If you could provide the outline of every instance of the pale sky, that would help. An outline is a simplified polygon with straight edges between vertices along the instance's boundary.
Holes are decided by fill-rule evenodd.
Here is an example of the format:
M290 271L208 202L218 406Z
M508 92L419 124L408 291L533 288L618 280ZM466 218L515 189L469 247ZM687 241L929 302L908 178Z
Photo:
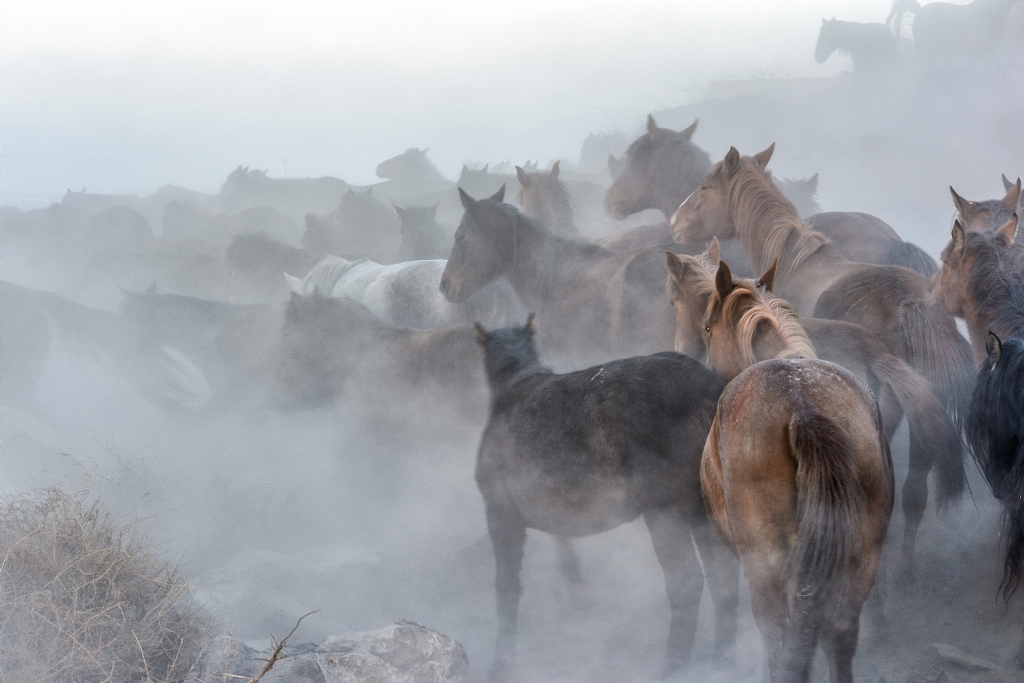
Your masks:
M813 48L822 17L883 22L891 4L886 0L741 2L520 0L510 3L377 1L276 3L184 1L170 3L112 0L84 2L4 0L0 26L0 109L2 202L23 205L58 200L65 188L147 193L168 182L214 192L232 168L243 163L283 174L283 158L290 158L289 176L331 174L353 182L373 182L376 163L411 146L430 147L430 157L451 177L466 160L577 158L587 132L634 129L647 111L693 101L708 80L762 76L830 76L847 65L838 55L823 67L813 63Z

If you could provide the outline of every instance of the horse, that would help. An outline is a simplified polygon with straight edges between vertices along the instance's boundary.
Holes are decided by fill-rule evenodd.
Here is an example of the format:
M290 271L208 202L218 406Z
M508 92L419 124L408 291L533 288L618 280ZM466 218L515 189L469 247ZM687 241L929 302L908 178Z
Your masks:
M1017 337L1001 339L996 333L989 332L986 339L986 357L979 369L967 422L967 437L975 457L994 495L1002 503L1001 540L1003 555L1003 571L999 589L1007 601L1019 587L1024 566L1024 339ZM1024 651L1023 647L1015 659L1020 665Z
M274 300L284 300L290 292L290 287L279 277L282 272L294 273L301 277L309 271L316 261L315 257L303 250L281 242L263 233L244 233L233 236L224 251L224 259L229 269L229 284L228 301L234 303L255 303Z
M930 382L934 392L960 427L974 374L970 346L957 330L954 317L932 299L929 280L919 273L903 267L854 263L846 260L825 236L808 228L774 184L766 167L774 150L774 144L752 157L742 157L734 147L702 180L699 188L679 207L671 222L675 237L683 243L700 244L714 236L738 237L755 269L764 272L778 258L775 289L801 316L843 320L859 324L879 337L894 356L902 359Z
M489 164L485 164L483 168L478 170L471 169L464 165L457 183L458 187L477 196L489 196L495 194L501 187L514 187L518 182L516 176L512 174L489 172Z
M301 280L285 273L292 291L303 296L317 291L324 296L350 298L365 306L382 320L398 326L419 329L434 329L484 320L489 324L502 325L523 314L516 296L504 283L494 283L458 302L451 302L443 296L440 287L447 263L441 259L412 261L389 265L384 265L365 259L353 261L338 257L328 257L319 261Z
M667 676L687 665L694 638L705 575L715 607L716 653L726 657L736 638L738 564L714 537L701 501L699 470L700 453L723 382L692 358L671 352L618 360L577 372L556 374L541 364L534 341L534 317L524 326L489 331L477 324L476 329L491 397L489 417L479 444L475 477L482 495L496 562L497 639L490 681L508 680L514 666L521 567L527 528L568 536L583 536L609 530L643 515L663 571L672 615L662 673ZM694 549L695 541L707 572L703 576Z
M446 189L452 185L426 156L428 149L409 148L401 154L381 162L376 168L375 172L377 176L391 181L388 185L389 194L393 196L398 192L407 195Z
M289 215L296 221L307 213L322 213L330 211L337 206L343 194L352 187L343 180L327 176L316 178L270 178L266 171L240 166L226 178L221 187L216 202L220 210L227 213L233 213L258 206L270 206Z
M949 65L948 60L966 57L975 57L994 51L1002 41L1007 18L1014 5L1014 0L978 0L962 5L944 2L933 2L922 5L916 0L895 0L886 24L893 26L893 33L899 35L905 13L915 14L912 28L914 45L920 61L933 68Z
M698 121L683 131L677 132L658 127L652 117L648 117L648 132L633 142L621 161L622 169L607 195L608 208L613 217L618 218L649 208L660 209L668 219L698 187L701 178L711 170L710 157L690 142ZM863 214L843 212L831 212L821 219L816 228L824 232L844 257L859 261L865 256L874 254L872 263L889 263L927 270L928 257L920 249L905 244L895 232L881 220ZM729 253L730 262L737 266L734 254L739 251L720 236L721 248ZM759 266L747 269L744 263L742 270L752 275Z
M816 172L813 176L802 179L772 178L783 193L795 206L801 216L805 218L820 213L821 209L816 197L818 182L818 175Z
M398 217L382 203L374 199L371 186L364 192L356 192L350 189L344 193L337 208L333 213L322 215L311 213L305 215L305 227L302 237L302 245L307 251L320 256L329 254L372 258L378 261L384 261L396 251L400 238Z
M968 200L960 196L951 185L949 189L958 215L960 223L966 231L994 231L1003 226L1018 210L1021 197L1021 178L1011 185L1004 175L1003 178L1006 193L1002 199L975 201Z
M660 273L663 250L651 250L637 254L613 252L591 242L552 234L543 224L503 202L503 189L488 199L476 200L459 188L465 211L455 236L455 244L441 280L441 290L450 302L460 302L500 277L507 280L526 309L536 311L541 327L540 346L549 354L578 368L618 357L671 350L674 331L671 312L660 299L665 284Z
M401 235L401 242L392 258L395 263L418 260L444 258L451 251L452 241L451 230L437 221L437 211L441 203L440 200L431 207L400 207L392 202L394 210L400 220L399 230Z
M954 222L950 242L942 252L942 268L932 279L932 294L951 314L963 318L967 325L975 361L980 364L987 356L986 345L989 332L994 332L1001 338L1024 336L1024 245L1014 242L1017 229L1017 218L1014 213L996 232L967 232L959 221Z
M836 363L850 372L871 388L877 398L886 437L891 439L905 414L912 434L909 469L901 492L905 525L900 560L900 576L905 579L913 575L916 536L927 505L929 472L935 467L937 473L938 505L941 509L959 496L964 487L963 456L960 437L956 427L932 392L928 382L901 360L892 355L877 336L858 325L842 321L797 317L785 301L769 295L773 285L773 272L770 268L749 291L749 307L758 307L757 322L758 343L748 348L749 360L764 360L789 337L809 339L819 359ZM668 272L667 291L677 318L676 351L701 359L707 352L703 322L715 285L715 274L719 258L717 240L713 239L710 248L698 257L666 253ZM782 339L766 342L768 335L776 335Z
M554 234L569 236L576 236L580 234L575 222L572 199L564 182L559 179L559 162L556 161L548 173L529 172L519 166L515 167L519 186L518 201L523 213L542 222Z
M734 282L724 261L716 273L715 289L705 318L709 365L727 381L701 457L701 484L706 507L717 531L737 552L749 584L753 614L764 641L768 672L775 683L803 683L809 680L814 651L820 639L828 661L833 682L852 683L852 660L857 647L860 612L874 582L894 501L893 467L878 408L868 388L840 366L816 359L809 341L795 329L772 329L761 339L763 307L745 307L754 285ZM774 359L754 363L753 348Z
M895 68L899 60L899 48L897 39L887 24L877 23L864 23L823 19L814 53L815 63L822 64L836 51L850 56L854 69L854 74L858 76L875 77L886 74Z

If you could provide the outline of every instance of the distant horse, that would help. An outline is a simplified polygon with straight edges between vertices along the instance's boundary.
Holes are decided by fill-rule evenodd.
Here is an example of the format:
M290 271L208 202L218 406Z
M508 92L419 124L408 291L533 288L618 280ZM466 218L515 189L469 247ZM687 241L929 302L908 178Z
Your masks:
M320 256L330 254L342 256L372 258L378 261L386 261L396 250L400 241L399 228L400 222L394 212L374 198L371 187L364 192L356 192L350 189L345 192L337 208L333 213L325 215L309 214L305 215L305 229L302 236L302 245L307 251Z
M396 190L404 196L444 189L452 185L426 156L428 149L410 148L401 154L381 162L376 169L376 176L390 180L393 185L389 185L388 191L392 196L396 196Z
M899 61L898 40L888 25L879 23L864 23L823 19L814 55L815 61L821 65L837 50L850 56L855 72L858 76L876 77L892 71Z
M231 213L258 206L270 206L297 219L308 213L321 213L329 211L336 207L342 196L351 186L342 180L327 176L316 178L270 178L266 171L239 166L223 183L216 201L218 207L222 212Z
M403 208L391 203L400 221L399 229L401 236L401 242L391 260L396 263L428 259L443 259L450 253L453 241L452 230L440 224L436 218L440 201L429 207L410 206Z
M912 28L915 50L926 67L951 66L951 59L980 56L994 51L1002 42L1008 16L1014 5L1014 0L977 0L963 5L946 2L931 2L922 6L917 0L896 0L886 23L892 25L894 34L899 34L904 14L909 13L915 14Z
M547 353L578 368L618 357L672 349L673 327L671 312L664 304L663 248L634 254L613 252L588 241L554 235L542 224L501 201L503 191L487 199L475 200L459 188L465 212L456 233L455 244L441 280L441 290L450 302L460 302L500 277L507 280L526 309L536 311L541 327L540 347Z
M516 188L518 183L516 176L512 174L489 172L489 164L485 164L483 168L478 170L473 170L464 165L457 183L458 187L475 196L489 196L494 194L502 187Z
M858 325L842 321L810 318L799 319L785 301L769 295L773 285L773 272L770 268L748 292L749 299L742 304L760 312L748 320L756 326L751 346L745 347L748 361L767 360L791 338L799 340L805 336L812 342L818 358L841 365L870 387L878 399L885 435L891 439L906 413L911 435L909 466L902 495L905 524L900 567L905 576L912 572L916 537L927 503L929 471L934 467L937 473L938 503L940 509L960 495L964 485L963 455L959 433L926 381L903 361L890 354L878 337ZM715 274L719 260L716 239L709 250L697 257L667 254L669 277L666 287L677 318L676 350L699 359L707 353L704 319L715 287Z
M1019 177L1013 185L1003 176L1004 185L1006 189L1006 195L1001 199L971 201L962 197L950 186L950 191L958 214L960 223L966 231L993 231L1003 226L1018 209L1021 198L1021 181Z
M305 275L318 260L307 252L276 240L262 233L252 234L239 234L232 238L225 250L224 257L229 269L229 284L228 301L234 303L254 303L286 299L291 289L281 278L281 272L293 273L300 277Z
M750 589L753 615L763 638L769 675L775 683L808 682L816 644L821 640L835 683L852 683L852 660L857 647L860 612L875 579L894 500L893 468L878 409L868 388L838 365L815 359L810 343L795 330L775 331L769 340L756 339L763 308L743 306L754 286L733 281L724 262L716 273L716 287L705 320L709 341L708 364L730 382L723 394L701 458L701 480L704 499L716 529L739 555ZM761 345L778 359L752 363L746 349Z
M541 365L533 340L534 328L532 315L526 326L489 331L476 326L491 394L490 415L478 449L476 480L484 499L488 528L495 552L498 629L491 681L508 680L515 658L521 568L527 527L565 536L584 536L609 530L644 515L664 575L672 614L663 670L665 676L687 665L695 634L704 579L694 551L694 540L700 550L716 612L716 652L721 655L735 643L738 565L714 537L701 501L699 469L700 453L723 382L693 359L672 352L614 361L574 373L556 374Z
M384 265L365 259L352 261L338 257L327 257L315 265L301 280L286 274L286 279L295 293L305 295L317 292L325 296L352 299L365 306L383 320L398 326L419 329L433 329L464 324L479 320L500 326L524 314L514 293L503 283L494 283L459 302L448 301L439 290L446 264L444 260L423 260Z
M326 405L348 392L358 392L364 400L383 399L390 408L398 402L428 399L446 404L471 421L482 424L486 416L487 391L472 327L465 325L434 330L417 330L396 326L380 319L362 305L350 299L325 297L315 293L304 296L293 294L286 308L275 355L274 376L279 408L313 408Z
M696 190L703 175L712 170L709 156L690 142L698 121L680 133L658 127L648 116L648 132L632 143L621 163L623 168L607 194L608 208L613 217L620 218L644 209L653 208L662 210L669 218L686 198ZM815 227L832 240L839 253L850 260L863 261L860 257L868 250L878 259L863 262L898 265L927 270L928 257L918 248L905 244L889 226L879 219L863 214L830 211ZM720 235L721 247L738 271L752 274L758 267L755 263L749 271L735 261L732 239L722 239Z
M701 187L684 202L673 217L672 225L676 238L684 243L702 243L714 236L739 237L754 268L764 272L778 259L775 289L802 316L843 320L859 324L878 336L893 355L905 361L930 382L935 393L959 426L964 416L973 374L969 343L959 334L952 316L932 299L928 278L906 268L848 262L825 236L808 228L771 180L771 174L766 169L775 145L752 157L741 157L734 147L701 182Z
M559 180L559 162L556 161L548 173L531 173L519 166L515 166L520 189L518 195L518 201L523 213L540 221L554 234L570 236L579 236L579 231L575 222L572 200L565 183Z
M1017 218L1015 214L996 232L967 232L958 220L954 224L951 241L942 253L943 266L932 279L932 294L951 314L963 318L967 324L975 361L981 364L987 355L986 346L989 332L993 332L1001 338L1024 337L1024 245L1014 242L1017 229Z
M794 205L801 216L805 218L820 213L821 209L816 196L818 185L818 175L816 172L813 176L802 179L772 178L783 193Z
M1024 340L1018 337L1002 339L990 331L986 340L986 357L979 370L967 422L967 436L975 457L996 498L1001 501L1003 509L1000 538L1004 554L1004 565L1000 587L1005 599L1009 599L1019 586L1024 565ZM1017 656L1018 665L1024 653L1023 649Z

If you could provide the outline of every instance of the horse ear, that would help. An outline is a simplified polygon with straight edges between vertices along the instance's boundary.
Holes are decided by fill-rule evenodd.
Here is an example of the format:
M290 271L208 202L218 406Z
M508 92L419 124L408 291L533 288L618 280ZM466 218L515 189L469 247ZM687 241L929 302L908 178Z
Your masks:
M476 342L482 347L486 347L489 340L489 335L485 328L478 322L474 322L474 334Z
M467 165L464 164L462 171L462 175L464 175L470 172L470 170Z
M1016 210L1020 199L1021 189L1021 181L1019 177L1016 182L1008 188L1007 193L1002 200L1002 202L1011 212Z
M774 152L775 146L774 141L769 147L753 156L754 161L762 168L765 168L769 162Z
M680 135L689 141L691 139L694 133L697 128L699 121L698 117L690 126L680 132Z
M560 172L560 160L556 160L553 165L549 174L552 179L558 179Z
M823 25L827 23L827 20L824 18L822 18L822 23Z
M713 262L716 262L720 260L720 244L717 236L714 236L709 244L707 251L708 255Z
M373 185L369 186L364 194L367 196L372 198Z
M485 164L485 166L480 170L484 173L487 173L489 168L489 162Z
M733 175L738 170L740 161L740 156L738 151L735 147L731 147L725 157L723 167L729 176Z
M808 185L810 188L812 193L816 193L818 188L818 184L819 174L816 172L812 177L808 179Z
M962 251L964 248L966 240L965 230L959 220L955 220L951 235L954 251Z
M1006 191L1008 191L1012 188L1013 184L1008 178L1005 174L1001 174L1003 184Z
M724 261L719 261L719 266L715 278L716 289L721 297L725 297L732 291L734 287L730 269Z
M773 288L774 279L776 272L778 261L778 257L776 257L771 266L759 279L756 284L757 287L764 287L766 291L771 292Z
M527 172L521 167L517 165L515 168L518 181L521 187L525 187L529 186L530 182L530 178Z
M430 208L431 217L436 219L436 216L441 203L440 199Z
M652 115L649 114L647 118L647 132L648 136L653 137L656 133L657 129L657 125Z
M680 284L685 277L686 272L688 265L680 259L678 255L670 251L666 251L666 265L669 275L676 284Z
M503 202L505 194L506 188L504 182L499 189L495 194L489 198L498 202Z
M460 187L459 186L458 190L461 202L464 208L469 212L475 206L476 202L473 198Z
M991 364L993 371L1001 359L1002 351L1001 341L997 335L990 331L986 341L986 351Z
M403 221L406 219L406 215L405 210L397 206L392 200L391 204L397 216Z
M535 335L537 329L536 320L536 316L534 312L529 312L526 323L524 329L531 337Z
M957 210L965 219L971 211L973 205L970 201L965 199L959 195L957 193L951 185L950 190L953 202Z
M300 291L301 283L301 279L297 277L291 275L286 272L283 274L286 281L292 294L294 295L298 295Z
M1016 213L1013 213L1009 219L997 230L997 233L1001 235L1006 239L1008 243L1013 243L1018 227L1018 217Z

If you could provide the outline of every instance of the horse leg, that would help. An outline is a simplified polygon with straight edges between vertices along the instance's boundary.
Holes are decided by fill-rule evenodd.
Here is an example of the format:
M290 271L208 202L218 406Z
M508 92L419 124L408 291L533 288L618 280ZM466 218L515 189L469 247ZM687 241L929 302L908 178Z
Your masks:
M925 511L928 497L928 474L933 464L934 454L929 452L922 444L919 436L912 425L909 430L909 471L902 489L902 502L905 526L898 578L905 583L913 580L915 572L914 551L917 533Z
M788 586L786 571L786 557L779 553L771 553L768 557L755 555L743 563L750 591L752 613L762 637L767 663L764 680L780 681L782 673L781 666L787 627L789 621Z
M571 585L575 586L583 584L583 579L578 555L573 544L572 538L565 536L555 535L556 548L560 570L565 581Z
M668 598L671 610L671 622L661 677L667 677L688 664L695 636L704 581L691 538L689 529L680 510L674 507L644 512L644 518L652 538L653 546L664 573Z
M701 523L696 523L693 528L693 534L703 562L705 577L715 609L715 660L732 664L735 660L735 650L739 596L739 561L734 552L720 539L707 519Z
M493 663L489 678L493 682L507 681L510 677L514 662L517 642L517 613L521 590L520 578L526 534L525 526L518 513L510 508L488 505L486 510L487 524L495 555L496 567L495 581L497 610L497 636Z
M837 614L829 626L822 635L822 644L829 666L831 683L853 683L852 668L852 662L857 646L859 626L859 611L848 604L843 610L845 614Z

